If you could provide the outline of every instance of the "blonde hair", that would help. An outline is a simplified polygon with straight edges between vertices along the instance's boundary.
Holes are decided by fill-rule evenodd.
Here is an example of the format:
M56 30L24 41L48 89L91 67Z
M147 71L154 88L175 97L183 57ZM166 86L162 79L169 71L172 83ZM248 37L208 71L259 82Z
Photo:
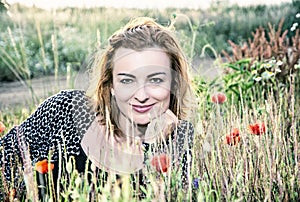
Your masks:
M143 49L157 47L161 49L169 56L171 63L171 69L177 74L173 74L172 89L171 99L169 109L180 119L187 119L192 114L191 109L193 106L194 99L192 95L189 73L188 74L189 67L188 63L181 49L170 28L162 26L155 22L152 18L144 17L139 17L131 21L122 28L113 34L109 39L108 46L100 58L99 57L99 52L94 55L92 66L93 69L92 74L91 84L86 94L93 100L95 110L101 117L101 123L105 124L110 118L113 129L115 135L120 136L121 134L114 119L116 111L113 108L114 102L112 98L111 92L113 77L113 62L116 51L121 47L135 50L136 51L142 51Z

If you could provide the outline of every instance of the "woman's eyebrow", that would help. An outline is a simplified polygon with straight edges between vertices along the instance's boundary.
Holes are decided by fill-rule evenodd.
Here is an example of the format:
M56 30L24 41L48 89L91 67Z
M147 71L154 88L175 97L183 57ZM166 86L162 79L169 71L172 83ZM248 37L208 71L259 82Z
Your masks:
M125 73L118 73L117 76L125 76L133 78L135 78L135 76L131 74Z
M166 75L166 73L164 72L158 72L151 74L146 77L148 78L161 74Z

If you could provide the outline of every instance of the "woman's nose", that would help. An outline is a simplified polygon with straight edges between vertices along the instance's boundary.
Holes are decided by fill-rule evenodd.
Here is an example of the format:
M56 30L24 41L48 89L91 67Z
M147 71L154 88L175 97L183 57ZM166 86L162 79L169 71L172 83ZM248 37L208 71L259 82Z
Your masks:
M134 98L141 103L145 103L149 98L149 95L146 90L146 86L144 85L142 86L141 86L136 90L134 94Z

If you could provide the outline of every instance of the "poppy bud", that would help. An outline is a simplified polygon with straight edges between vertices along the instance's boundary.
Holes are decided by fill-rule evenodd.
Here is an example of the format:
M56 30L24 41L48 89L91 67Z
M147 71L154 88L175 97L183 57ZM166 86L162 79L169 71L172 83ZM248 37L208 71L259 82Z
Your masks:
M218 93L213 94L211 98L211 100L213 103L220 104L224 103L227 99L227 98L225 94L220 92L216 92Z
M4 124L2 124L4 123L0 121L0 132L1 134L4 130L5 131L6 128Z
M170 161L169 157L165 154L161 154L161 155L154 156L151 161L151 165L155 168L157 172L161 172L163 173L167 172L169 167L170 167Z

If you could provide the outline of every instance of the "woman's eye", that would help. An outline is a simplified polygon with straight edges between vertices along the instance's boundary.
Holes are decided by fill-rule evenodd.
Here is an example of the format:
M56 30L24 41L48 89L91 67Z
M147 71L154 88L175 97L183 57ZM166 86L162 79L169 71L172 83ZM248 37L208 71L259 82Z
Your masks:
M119 81L123 84L129 84L133 82L133 79L122 79Z
M163 79L159 78L151 78L150 81L150 83L158 84L163 82Z

